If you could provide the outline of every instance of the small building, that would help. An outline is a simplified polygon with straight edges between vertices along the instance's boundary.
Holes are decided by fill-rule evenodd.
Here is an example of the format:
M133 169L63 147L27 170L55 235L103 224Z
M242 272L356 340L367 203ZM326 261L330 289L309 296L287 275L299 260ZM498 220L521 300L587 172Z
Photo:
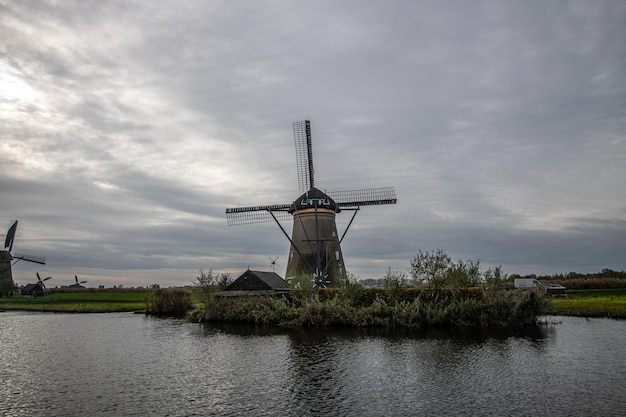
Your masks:
M244 296L273 296L288 295L290 291L289 283L274 272L254 271L248 269L225 289L219 296L223 297Z
M34 283L36 284L27 284L26 286L22 287L20 291L22 295L37 296L43 296L44 294L44 290L43 286L39 283Z

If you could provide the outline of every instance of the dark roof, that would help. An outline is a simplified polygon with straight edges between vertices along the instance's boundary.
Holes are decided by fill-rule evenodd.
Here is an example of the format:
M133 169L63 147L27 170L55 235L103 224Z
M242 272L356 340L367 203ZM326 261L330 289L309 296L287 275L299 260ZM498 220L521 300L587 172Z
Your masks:
M328 208L338 212L338 206L336 202L325 193L316 188L312 187L310 190L303 194L294 201L289 210L289 213L293 213L297 210L316 207L321 208Z
M21 288L20 292L24 295L31 295L34 293L43 293L43 287L38 283L34 283L36 284L28 284L22 288Z
M269 290L280 291L289 291L290 289L289 283L274 272L255 271L247 270L224 290L227 291L265 291Z

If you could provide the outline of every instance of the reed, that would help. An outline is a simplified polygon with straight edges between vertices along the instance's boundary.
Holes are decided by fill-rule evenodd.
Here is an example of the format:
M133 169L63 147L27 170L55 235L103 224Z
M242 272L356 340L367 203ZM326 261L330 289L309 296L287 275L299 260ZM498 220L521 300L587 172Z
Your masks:
M545 297L534 292L505 291L485 293L480 289L464 291L411 291L412 298L406 296L398 301L387 301L384 292L376 292L373 300L369 302L365 291L356 297L342 296L338 290L320 291L318 299L298 300L294 303L289 300L257 297L219 299L206 308L202 321L228 321L298 327L351 326L357 327L374 326L414 328L427 327L510 327L531 325L537 322L537 318L548 311L548 301Z
M145 302L146 311L146 315L173 316L181 317L186 315L193 307L191 299L191 295L189 291L178 289L156 289L147 295Z

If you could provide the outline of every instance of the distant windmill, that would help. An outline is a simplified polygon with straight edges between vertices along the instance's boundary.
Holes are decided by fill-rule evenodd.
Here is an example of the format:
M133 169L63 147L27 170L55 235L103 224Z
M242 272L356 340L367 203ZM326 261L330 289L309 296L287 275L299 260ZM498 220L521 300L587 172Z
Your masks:
M272 267L273 272L275 272L275 267L281 265L277 264L278 255L277 257L273 259L271 257L267 257L270 259L270 263Z
M307 120L293 123L299 187L302 194L292 203L275 204L271 205L233 208L226 209L227 225L237 225L275 221L290 242L290 249L286 273L287 279L302 275L312 276L315 288L330 286L335 288L347 275L340 245L361 206L392 204L397 202L394 188L390 187L332 192L325 193L314 187L314 177L310 122ZM335 215L343 210L353 210L354 214L342 236L338 237ZM287 233L279 221L293 219L293 226L291 238Z
M41 278L39 273L37 271L36 275L38 279L38 280L37 284L43 288L41 289L46 289L45 282L46 281L52 278L53 277L47 277L43 279Z
M81 285L87 282L86 280L80 282L76 274L75 276L75 283L70 285L69 287L72 288L85 288Z

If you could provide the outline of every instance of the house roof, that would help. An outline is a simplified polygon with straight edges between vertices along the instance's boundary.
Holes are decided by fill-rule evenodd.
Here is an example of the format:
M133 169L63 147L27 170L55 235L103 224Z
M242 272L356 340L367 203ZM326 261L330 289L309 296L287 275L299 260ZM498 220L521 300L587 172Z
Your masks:
M257 271L247 270L224 290L227 291L261 291L265 290L284 291L289 291L290 289L289 283L282 278L277 274L273 272Z
M38 293L43 291L43 287L38 283L34 283L36 284L28 284L21 288L21 293L24 294L33 294L31 293L36 292Z

